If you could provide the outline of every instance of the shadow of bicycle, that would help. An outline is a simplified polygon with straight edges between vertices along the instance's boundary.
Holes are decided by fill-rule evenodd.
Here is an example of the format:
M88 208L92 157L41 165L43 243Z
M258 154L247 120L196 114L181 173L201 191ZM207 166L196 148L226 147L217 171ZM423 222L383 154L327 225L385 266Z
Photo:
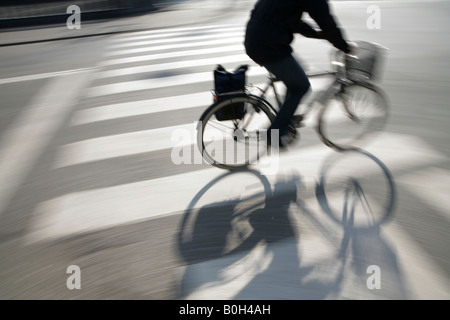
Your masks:
M395 197L394 182L389 171L380 160L364 151L355 149L332 157L324 162L319 182L311 188L298 174L270 177L266 177L254 170L227 173L212 181L199 191L184 213L177 237L178 252L184 263L178 280L179 299L339 299L406 298L407 294L395 251L380 227L388 222L394 211ZM350 155L367 160L367 165L377 169L370 176L351 174L341 164ZM239 189L237 195L225 201L215 202L198 206L199 201L215 188L222 189L221 184ZM369 290L367 284L367 267L378 265L383 273L381 287L385 290ZM383 180L383 185L378 182L379 190L373 186L367 189L366 180ZM359 216L368 214L372 216L370 220ZM341 188L344 179L347 184L346 188ZM340 199L339 207L335 199ZM391 188L384 188L384 183Z

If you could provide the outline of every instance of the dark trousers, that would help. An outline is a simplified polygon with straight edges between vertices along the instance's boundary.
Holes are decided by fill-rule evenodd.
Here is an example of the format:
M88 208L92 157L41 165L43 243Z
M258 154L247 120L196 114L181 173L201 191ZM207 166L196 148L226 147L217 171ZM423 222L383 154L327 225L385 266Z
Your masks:
M290 124L293 116L303 96L306 94L310 87L310 82L303 69L298 62L292 55L284 59L264 65L265 68L283 82L287 88L285 99L281 108L270 128L271 129L279 129L279 135L281 136L287 133Z

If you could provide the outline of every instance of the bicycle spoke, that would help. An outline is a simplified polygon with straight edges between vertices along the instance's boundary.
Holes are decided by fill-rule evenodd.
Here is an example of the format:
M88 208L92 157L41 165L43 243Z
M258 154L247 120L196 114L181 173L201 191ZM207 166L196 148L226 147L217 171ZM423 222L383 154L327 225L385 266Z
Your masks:
M387 102L377 88L367 85L362 85L354 84L345 88L344 92L338 95L335 99L322 109L319 118L318 132L322 139L327 145L340 149L350 147L360 147L365 144L370 137L382 130L387 119L388 110Z
M203 157L207 159L209 163L219 167L230 169L255 164L259 157L260 132L267 129L270 125L273 115L270 109L264 106L259 107L260 102L253 98L244 95L231 98L228 103L234 106L240 103L245 103L245 113L237 119L227 118L231 120L218 120L215 116L219 108L228 108L227 101L212 106L202 118L203 122L203 131L200 138ZM256 112L255 105L258 105L258 112ZM221 110L221 115L225 112Z

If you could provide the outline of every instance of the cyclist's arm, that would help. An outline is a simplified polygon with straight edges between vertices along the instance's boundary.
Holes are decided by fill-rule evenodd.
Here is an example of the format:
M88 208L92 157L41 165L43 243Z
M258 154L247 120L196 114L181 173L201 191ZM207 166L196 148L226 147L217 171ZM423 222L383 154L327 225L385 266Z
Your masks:
M307 23L301 20L295 25L295 27L294 31L308 38L323 39L324 39L324 36L322 31L318 31L312 27Z
M346 53L350 53L351 47L344 38L342 33L330 11L327 0L313 0L311 1L306 1L306 10L310 16L318 25L321 29L323 33L323 38L327 40L340 50Z

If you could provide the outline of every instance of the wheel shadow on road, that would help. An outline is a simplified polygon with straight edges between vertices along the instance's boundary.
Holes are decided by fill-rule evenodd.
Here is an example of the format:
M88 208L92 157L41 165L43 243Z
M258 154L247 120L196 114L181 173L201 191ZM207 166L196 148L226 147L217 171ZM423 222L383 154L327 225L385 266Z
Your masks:
M207 298L210 294L219 299L223 298L222 294L228 295L234 291L233 299L238 292L237 288L244 289L243 285L277 261L271 252L271 246L276 243L296 238L296 231L291 222L289 215L289 207L296 201L298 177L280 180L276 182L273 188L269 180L256 170L227 173L213 180L200 191L189 205L182 220L177 239L179 253L187 265L184 271L179 285L181 297L199 297L195 292L197 289L206 290L206 294L200 293L200 299ZM246 194L241 194L236 198L205 205L196 210L196 204L206 193L226 179L233 179L237 185L250 179L243 179L242 175L253 175L254 179L244 188ZM230 289L225 294L220 287L229 287L238 286ZM288 252L294 260L297 252ZM302 276L294 267L295 276ZM289 268L293 265L287 264Z
M408 295L396 253L388 238L382 233L382 226L392 218L395 205L395 191L393 178L388 169L378 158L362 150L352 149L333 155L323 163L320 178L312 189L308 187L299 174L267 177L254 170L227 173L213 180L199 191L186 210L177 234L178 253L184 263L179 273L177 298L184 299L347 299L379 299L391 298L406 299ZM198 206L199 202L211 190L218 187L225 179L234 181L235 186L244 186L235 197ZM369 177L341 170L343 174L339 175L336 167L345 162L349 156L360 158L379 170ZM382 272L381 289L369 290L370 266L378 266ZM381 186L379 180L389 187L379 191L370 186L370 180ZM248 183L249 179L244 179L244 175L253 175L253 181ZM371 218L360 217L362 211Z
M411 299L406 280L395 249L394 238L384 231L384 227L393 220L397 201L397 193L394 178L389 169L381 160L374 155L362 149L356 148L347 148L338 153L332 155L324 161L315 189L315 197L320 209L320 213L312 211L301 198L297 203L304 215L308 217L331 243L335 243L336 257L342 264L341 272L352 273L358 283L363 284L361 295L353 298L372 299L376 298L385 299ZM379 283L375 289L373 273L375 267L380 273ZM330 232L330 225L339 226L340 232L336 233ZM353 165L358 162L359 170L355 171ZM356 293L359 288L353 287Z

